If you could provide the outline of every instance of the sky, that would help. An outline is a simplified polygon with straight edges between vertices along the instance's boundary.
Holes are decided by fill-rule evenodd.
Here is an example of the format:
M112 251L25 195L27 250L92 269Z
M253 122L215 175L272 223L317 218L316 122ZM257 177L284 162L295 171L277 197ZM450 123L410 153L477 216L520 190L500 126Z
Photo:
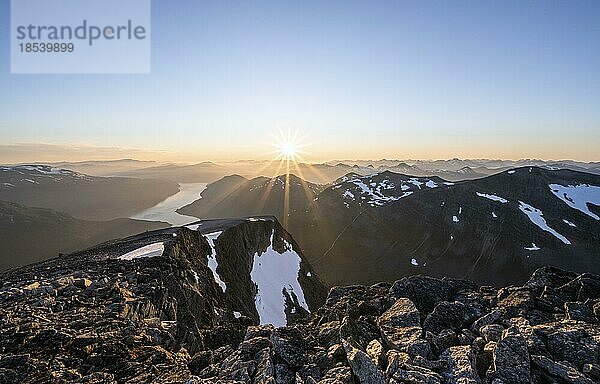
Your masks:
M152 2L151 73L138 75L11 75L9 51L10 1L0 1L0 137L1 161L74 160L129 157L178 161L269 159L281 132L295 134L301 140L304 160L404 158L423 159L453 158L531 158L600 161L600 1L230 1L156 0Z

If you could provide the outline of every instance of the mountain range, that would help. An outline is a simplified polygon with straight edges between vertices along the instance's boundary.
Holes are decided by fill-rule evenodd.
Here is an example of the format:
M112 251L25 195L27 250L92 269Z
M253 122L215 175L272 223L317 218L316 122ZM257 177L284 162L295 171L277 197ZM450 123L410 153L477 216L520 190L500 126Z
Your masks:
M300 181L294 182L290 190L289 209L282 212L284 191L274 187L272 196L256 191L251 184L238 177L222 180L210 185L199 200L182 209L183 213L198 217L226 216L231 217L253 214L274 214L281 218L288 212L289 218L283 223L299 241L307 257L325 281L333 285L360 282L392 281L398 277L417 273L465 278L495 284L521 283L537 268L544 265L552 265L582 272L600 272L600 262L596 255L600 245L599 225L600 175L567 170L552 170L536 167L521 167L480 179L451 182L438 177L418 177L386 171L366 176L351 172L328 186L311 188L303 195ZM280 178L261 180L262 185L275 185Z
M107 220L128 217L149 207L153 206L179 190L178 183L167 180L131 178L121 177L97 177L46 165L20 165L16 166L0 166L0 200L8 201L32 207L47 208L70 214L76 218L90 220Z
M291 162L289 172L297 175L307 181L319 184L328 184L350 172L358 173L364 176L387 170L415 176L437 176L452 181L480 178L505 171L512 168L528 166L537 166L551 170L568 169L596 174L600 174L600 162L581 162L569 160L556 161L532 159L510 160L475 159L461 159L455 158L446 160L414 160L410 159L400 160L387 159L375 160L344 160L319 163ZM195 164L173 163L163 163L152 161L143 161L131 159L121 159L119 160L71 162L60 162L48 164L55 168L67 169L94 176L115 176L141 178L159 178L185 183L210 183L228 175L237 174L250 178L261 176L273 177L286 172L285 160L244 160L211 162L207 161Z

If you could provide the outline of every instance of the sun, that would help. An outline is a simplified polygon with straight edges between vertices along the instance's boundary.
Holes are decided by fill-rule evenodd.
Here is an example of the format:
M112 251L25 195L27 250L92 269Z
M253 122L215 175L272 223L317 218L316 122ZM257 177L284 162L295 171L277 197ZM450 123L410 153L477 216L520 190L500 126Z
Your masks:
M286 133L280 129L277 136L273 135L274 141L272 145L275 149L276 159L291 163L301 161L301 157L304 152L303 149L306 145L303 141L304 137L298 137L298 131L294 131L290 130Z
M297 157L298 153L298 145L293 142L287 141L279 144L279 149L278 147L280 157L287 159L294 159Z

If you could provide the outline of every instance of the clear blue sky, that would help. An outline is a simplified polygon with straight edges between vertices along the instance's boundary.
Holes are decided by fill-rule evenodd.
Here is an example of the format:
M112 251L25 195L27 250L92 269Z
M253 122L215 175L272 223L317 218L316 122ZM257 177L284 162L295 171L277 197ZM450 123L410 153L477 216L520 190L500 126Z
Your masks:
M152 2L152 73L148 75L10 75L9 46L9 1L0 2L0 144L27 143L52 143L162 150L161 156L190 160L269 157L273 136L279 128L299 130L306 138L308 159L355 158L537 157L600 160L600 1L438 1L232 1L158 0Z

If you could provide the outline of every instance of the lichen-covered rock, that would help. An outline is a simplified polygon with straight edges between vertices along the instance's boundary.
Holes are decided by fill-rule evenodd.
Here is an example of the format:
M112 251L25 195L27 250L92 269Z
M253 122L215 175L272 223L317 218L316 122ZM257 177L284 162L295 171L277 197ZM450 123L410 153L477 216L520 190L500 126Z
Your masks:
M360 384L384 384L384 378L383 371L382 373L366 353L351 345L349 341L343 340L343 345L346 352L348 362L355 376L357 377Z
M447 362L447 367L442 371L442 375L446 378L445 382L449 384L476 384L481 383L475 365L475 357L470 346L454 346L456 347L451 347L442 354L441 358Z
M390 308L377 319L377 323L381 332L383 338L389 348L393 348L403 352L407 352L412 355L427 355L430 350L429 344L422 338L423 331L420 325L420 315L414 304L408 298L399 298Z
M517 327L511 327L503 332L501 338L496 344L493 350L493 361L487 375L488 382L492 382L496 379L506 383L522 384L526 384L530 382L530 359L525 339L520 334Z

